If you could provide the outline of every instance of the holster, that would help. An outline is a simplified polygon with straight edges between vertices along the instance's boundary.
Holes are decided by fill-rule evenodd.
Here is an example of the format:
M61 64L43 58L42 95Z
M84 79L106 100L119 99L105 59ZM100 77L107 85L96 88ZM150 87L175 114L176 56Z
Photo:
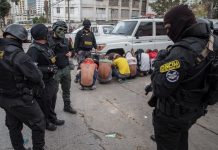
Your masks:
M23 88L22 100L23 99L25 101L31 101L33 98L33 91L32 90L27 88Z
M150 107L155 107L157 104L157 98L153 93L148 102L148 104Z

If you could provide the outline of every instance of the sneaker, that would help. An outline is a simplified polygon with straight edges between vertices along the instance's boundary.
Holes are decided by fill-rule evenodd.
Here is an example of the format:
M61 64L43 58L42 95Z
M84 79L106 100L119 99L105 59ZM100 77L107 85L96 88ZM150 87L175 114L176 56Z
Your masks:
M52 124L59 126L63 125L65 122L64 120L55 119L57 120L51 122L54 123Z
M83 90L84 90L86 89L82 86L78 89Z
M125 81L121 79L118 79L119 84L120 83L123 83Z
M64 109L64 111L72 114L77 114L77 111L70 106L65 106Z
M89 89L91 90L95 90L96 88L96 86L94 85Z
M74 83L78 83L79 82L77 78L75 78L74 81Z
M50 131L55 131L57 129L56 125L55 125L52 123L47 123L46 125L46 129Z

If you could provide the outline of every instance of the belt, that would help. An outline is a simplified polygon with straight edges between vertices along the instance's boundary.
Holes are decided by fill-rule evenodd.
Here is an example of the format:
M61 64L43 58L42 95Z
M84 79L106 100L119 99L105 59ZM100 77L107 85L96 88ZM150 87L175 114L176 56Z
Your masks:
M157 110L158 110L162 113L163 113L168 116L176 117L177 118L182 116L188 114L199 111L200 110L204 111L205 109L202 107L195 108L191 108L185 107L175 102L169 102L168 100L158 99L157 102L157 107L156 105Z

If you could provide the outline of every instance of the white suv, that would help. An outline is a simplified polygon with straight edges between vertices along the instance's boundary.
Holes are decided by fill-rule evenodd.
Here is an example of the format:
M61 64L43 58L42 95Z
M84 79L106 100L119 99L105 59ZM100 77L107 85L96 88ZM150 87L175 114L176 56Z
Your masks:
M119 22L115 27L111 34L112 35L104 36L100 36L96 37L96 39L98 46L98 51L104 53L118 52L119 53L126 53L127 51L131 51L131 49L137 50L138 49L144 49L142 50L151 49L158 49L158 50L166 48L168 45L172 44L172 41L167 37L166 32L163 25L163 19L132 19L128 20L124 20Z
M101 36L105 35L103 36L107 35L111 34L111 33L114 28L114 26L112 25L92 25L90 29L93 33L94 33L95 37ZM68 34L65 35L66 38L70 38L71 40L71 42L72 46L73 46L77 32L81 30L82 28L83 30L83 26L78 27L80 28L75 29L72 33Z

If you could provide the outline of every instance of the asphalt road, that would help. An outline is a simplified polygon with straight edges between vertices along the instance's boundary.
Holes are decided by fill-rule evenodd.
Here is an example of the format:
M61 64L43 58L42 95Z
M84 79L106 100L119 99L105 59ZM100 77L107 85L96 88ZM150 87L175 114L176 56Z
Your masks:
M65 126L61 126L54 132L46 131L46 144L47 150L155 150L156 146L154 142L150 140L150 136L153 132L152 121L152 109L146 104L151 95L145 96L144 91L144 86L149 83L149 77L138 77L138 78L127 81L123 83L119 83L114 80L108 84L97 84L97 89L92 91L81 91L78 84L71 82L71 99L73 107L78 111L78 115L73 115L63 112L63 101L61 97L62 91L59 89L56 107L56 111L58 118L66 120ZM217 104L209 108L209 111L207 115L198 120L198 122L190 129L189 144L189 150L218 150L218 106ZM13 149L11 146L7 128L5 126L5 112L0 108L0 150L6 150ZM25 144L27 147L31 146L31 131L26 127L24 127L23 132L25 140ZM74 78L76 71L72 71L72 82Z

